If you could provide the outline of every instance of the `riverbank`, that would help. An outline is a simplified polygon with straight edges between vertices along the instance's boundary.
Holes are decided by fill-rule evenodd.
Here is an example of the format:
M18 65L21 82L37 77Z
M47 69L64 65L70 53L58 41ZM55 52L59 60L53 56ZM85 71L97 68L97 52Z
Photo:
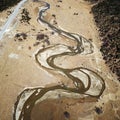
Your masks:
M99 32L101 39L102 43L100 51L102 52L103 58L104 59L106 64L109 66L110 70L118 76L118 80L120 81L120 1L118 0L103 0L99 2L98 0L89 0L87 1L94 2L94 3L97 2L92 8L92 13L94 14L94 18L97 26L99 28Z

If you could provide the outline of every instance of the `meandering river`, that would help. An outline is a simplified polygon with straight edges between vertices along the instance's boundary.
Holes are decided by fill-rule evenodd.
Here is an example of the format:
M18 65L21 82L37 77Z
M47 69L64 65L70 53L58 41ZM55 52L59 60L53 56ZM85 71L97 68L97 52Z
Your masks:
M76 41L76 45L73 47L66 45L62 44L51 45L43 49L38 50L38 51L35 55L35 61L38 65L39 67L59 72L73 82L74 87L68 86L70 85L59 84L54 86L41 88L41 87L36 88L26 89L19 95L16 103L15 102L14 113L14 120L31 120L31 112L36 102L40 102L45 100L49 98L54 99L58 98L58 93L62 95L63 96L70 98L77 98L82 97L79 95L85 95L84 97L90 96L91 97L95 97L97 100L101 96L105 88L105 85L104 80L99 74L88 68L81 67L71 68L66 68L62 67L56 63L55 64L55 60L60 58L64 56L74 56L79 54L82 55L92 54L94 52L94 48L91 42L85 38L78 34L74 33L70 33L59 28L51 24L46 20L44 18L44 14L49 8L50 10L50 4L46 2L42 1L38 1L44 5L40 8L39 15L39 16L37 20L38 22L42 22L43 24L48 26L49 29L51 29L59 35L66 37L72 41Z

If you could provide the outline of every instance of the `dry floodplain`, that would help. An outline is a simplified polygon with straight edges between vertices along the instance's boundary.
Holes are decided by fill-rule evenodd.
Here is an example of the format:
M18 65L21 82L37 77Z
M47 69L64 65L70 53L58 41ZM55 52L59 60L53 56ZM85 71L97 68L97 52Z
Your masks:
M2 32L4 33L0 41L0 120L120 120L120 85L116 77L105 64L105 63L100 52L100 46L101 44L97 29L91 11L91 6L89 3L82 0L46 0L42 1L38 0L27 0L20 8L16 16L12 18L7 28ZM12 15L17 5L14 7L0 13L0 32L1 34L4 26Z

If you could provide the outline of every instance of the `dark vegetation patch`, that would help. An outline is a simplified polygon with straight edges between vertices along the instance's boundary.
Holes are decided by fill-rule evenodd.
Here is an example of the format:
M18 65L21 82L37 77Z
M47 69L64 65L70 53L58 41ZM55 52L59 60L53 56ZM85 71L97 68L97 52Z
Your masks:
M74 13L73 15L78 15L78 13Z
M53 24L53 25L57 25L56 16L55 14L52 14L53 19L54 17Z
M54 14L51 15L55 18L56 18L56 15Z
M58 2L62 2L62 0L58 0Z
M70 118L70 116L69 112L65 111L64 114L64 115L66 118Z
M46 35L42 33L38 33L36 37L36 40L40 40L38 41L45 39L43 40L48 39L49 39L48 35Z
M102 108L98 107L95 107L95 111L98 115L99 114L103 113Z
M44 42L48 45L50 45L50 41L47 39L45 39Z
M32 49L31 46L28 46L28 49L31 50Z
M8 75L9 74L4 75L7 77Z
M34 47L39 45L41 43L39 42L35 42L33 45Z
M33 27L31 30L35 31L35 29Z
M20 41L20 42L27 39L27 34L25 33L17 33L15 36L15 41Z
M102 52L103 58L104 59L106 64L110 67L111 71L117 75L118 77L119 82L120 80L120 0L89 0L87 1L98 2L92 8L92 13L94 14L94 18L98 28L99 28L99 32L102 42L101 48L100 51Z
M7 9L7 8L11 7L15 5L22 0L0 0L0 12Z
M31 0L34 2L38 2L38 0Z
M55 34L52 30L51 34L54 35Z
M56 5L56 7L60 7L60 5Z
M26 23L31 24L29 22L31 18L29 15L29 14L28 10L24 8L22 11L21 16L22 14L21 18L22 17L20 20L21 23Z
M33 45L33 46L37 46L41 43L43 43L43 46L45 46L45 44L48 45L50 45L50 43L48 35L46 35L42 33L38 33L36 36L36 40L37 40Z
M43 34L37 34L36 39L36 40L40 40L44 39L45 35Z

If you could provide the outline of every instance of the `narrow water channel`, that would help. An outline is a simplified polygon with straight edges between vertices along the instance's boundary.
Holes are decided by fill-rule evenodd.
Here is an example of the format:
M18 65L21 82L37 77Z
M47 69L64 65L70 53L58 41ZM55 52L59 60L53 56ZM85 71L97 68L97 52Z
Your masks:
M86 96L83 97L88 97L99 99L99 98L102 94L105 88L105 85L104 80L99 74L88 68L81 67L71 68L65 68L60 66L55 63L55 60L61 58L59 57L68 56L74 56L79 54L82 55L86 55L91 54L94 52L94 48L91 42L85 38L78 34L74 33L70 33L58 28L53 25L48 21L44 19L44 14L49 8L50 10L50 4L46 2L42 1L38 1L43 4L45 5L41 7L39 12L39 16L37 20L38 22L42 22L43 24L48 26L52 30L60 35L64 36L71 40L76 42L76 46L73 47L62 44L51 45L41 50L41 48L35 55L35 61L38 65L39 67L43 68L57 71L64 75L72 81L74 87L70 87L69 85L58 85L49 87L39 88L26 89L18 96L17 101L15 104L14 111L13 119L16 120L32 120L31 115L33 109L35 105L39 102L41 102L48 99L59 99L60 96L63 96L67 98L80 98L82 94Z

